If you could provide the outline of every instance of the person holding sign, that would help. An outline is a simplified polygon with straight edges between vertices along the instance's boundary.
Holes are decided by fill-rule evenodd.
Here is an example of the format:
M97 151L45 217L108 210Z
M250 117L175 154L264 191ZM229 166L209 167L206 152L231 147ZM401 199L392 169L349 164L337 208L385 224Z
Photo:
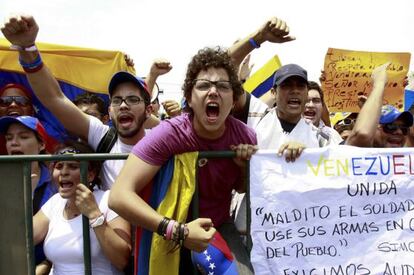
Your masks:
M365 147L392 148L404 147L410 127L413 125L413 116L409 111L401 112L392 105L383 105L384 88L387 82L387 69L389 62L376 68L372 73L373 89L371 93L363 106L352 131L345 144L354 146Z
M307 72L301 66L294 64L288 64L280 68L275 74L273 81L272 95L275 99L277 107L269 111L267 105L251 95L250 102L248 102L246 93L240 97L235 106L235 112L239 113L243 110L248 110L249 117L246 123L251 127L256 130L258 137L258 144L260 149L279 149L279 155L284 154L287 161L294 161L301 153L305 147L318 147L328 145L330 142L328 136L320 131L310 123L306 122L302 117L308 94L308 85ZM280 19L274 17L268 20L255 32L240 40L229 48L229 52L235 64L239 65L246 55L266 41L273 43L283 43L295 40L295 37L291 36L287 23ZM255 114L256 118L251 118L249 114Z
M301 153L305 147L320 147L329 144L329 136L323 133L311 123L306 121L302 116L308 96L308 87L307 72L301 66L294 64L283 65L275 74L274 79L274 86L271 90L276 102L276 107L272 109L263 116L255 128L258 134L258 144L260 149L272 149L279 148L280 155L287 149L286 158L287 161L294 161Z

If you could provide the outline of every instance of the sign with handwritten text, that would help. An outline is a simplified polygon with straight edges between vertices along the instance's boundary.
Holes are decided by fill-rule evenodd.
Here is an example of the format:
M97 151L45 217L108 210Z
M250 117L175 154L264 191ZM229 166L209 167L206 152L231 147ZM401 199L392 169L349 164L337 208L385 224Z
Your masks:
M326 79L322 84L326 104L331 112L345 111L348 112L359 112L358 101L358 95L368 95L372 90L371 72L377 67L390 61L391 63L387 70L388 74L388 81L385 87L384 100L384 104L391 104L395 106L399 109L403 108L404 85L403 84L409 68L410 60L410 53L388 53L370 52L354 51L329 48L325 58L324 70Z
M362 148L341 146L333 148L308 149L293 163L288 163L274 151L261 150L252 157L250 164L251 232L253 243L251 259L256 274L305 275L365 275L372 274L391 275L414 274L414 150L408 148L390 149Z

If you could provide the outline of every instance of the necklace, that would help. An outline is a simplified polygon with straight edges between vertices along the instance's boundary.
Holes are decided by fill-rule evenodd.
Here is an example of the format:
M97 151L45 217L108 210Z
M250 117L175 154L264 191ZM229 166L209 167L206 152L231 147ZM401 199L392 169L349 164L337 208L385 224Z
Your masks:
M68 219L71 219L76 217L80 215L80 213L78 209L76 208L78 207L73 208L68 202L65 205L65 211Z

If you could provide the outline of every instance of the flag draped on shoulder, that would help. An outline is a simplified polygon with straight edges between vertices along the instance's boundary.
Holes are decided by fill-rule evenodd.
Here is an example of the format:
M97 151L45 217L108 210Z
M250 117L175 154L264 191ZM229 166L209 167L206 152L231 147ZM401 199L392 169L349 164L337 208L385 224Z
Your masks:
M246 91L259 98L264 95L272 88L273 84L273 80L275 72L281 67L281 63L277 55L275 55L263 66L258 70L250 77L246 81L243 85L243 87Z
M196 179L196 165L198 156L198 152L192 152L175 156L162 166L146 195L143 196L149 204L161 215L175 220L182 223L186 222L188 212L195 189ZM136 241L137 244L135 252L136 261L135 268L135 274L144 275L154 275L161 274L178 275L180 258L180 249L170 253L171 248L171 244L156 233L150 232L146 230L138 230Z
M108 84L113 74L119 71L127 71L135 74L134 68L127 65L124 59L124 53L117 51L108 51L93 49L42 43L36 43L41 55L42 59L58 82L65 95L72 101L79 95L87 91L99 94L108 105L109 100L107 89ZM10 43L4 39L0 39L0 87L12 83L17 83L26 87L33 93L27 80L25 74L18 61L18 52L10 49ZM42 123L50 135L59 140L63 140L67 138L67 134L64 128L50 112L49 112L34 95L33 102L36 111L36 115Z

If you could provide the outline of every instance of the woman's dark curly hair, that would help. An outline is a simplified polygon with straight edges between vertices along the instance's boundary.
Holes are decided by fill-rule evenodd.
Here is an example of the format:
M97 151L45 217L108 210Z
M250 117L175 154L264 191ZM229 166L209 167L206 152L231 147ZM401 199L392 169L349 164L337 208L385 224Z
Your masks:
M233 100L235 101L242 95L244 91L238 78L237 71L231 60L230 56L228 55L227 51L219 47L211 48L207 47L198 51L198 53L193 57L188 66L185 80L182 88L185 98L187 102L191 99L192 90L194 85L194 81L199 73L201 71L206 70L210 68L223 68L227 72L233 91ZM190 108L187 103L186 110L191 112Z

